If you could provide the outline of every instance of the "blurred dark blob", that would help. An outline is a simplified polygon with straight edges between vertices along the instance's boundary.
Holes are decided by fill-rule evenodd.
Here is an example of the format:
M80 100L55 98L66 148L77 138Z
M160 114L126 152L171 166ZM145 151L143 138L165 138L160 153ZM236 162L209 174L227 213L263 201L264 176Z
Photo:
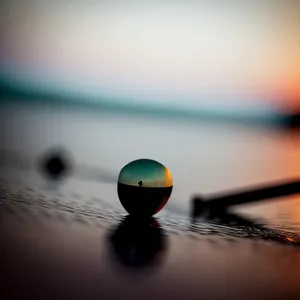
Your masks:
M264 200L269 200L287 196L300 193L300 180L290 180L292 181L278 182L271 185L252 187L254 188L241 190L231 193L223 193L215 196L207 197L195 196L192 200L192 208L191 212L192 218L195 218L202 215L208 215L212 213L217 214L223 214L226 210L232 206L245 204L247 203L260 202ZM287 197L282 199L288 199Z
M109 242L111 245L117 261L122 265L126 267L139 269L146 266L158 265L159 259L166 249L166 239L163 231L158 222L155 218L147 219L149 220L135 218L132 216L127 216L112 233L109 237Z
M141 216L148 217L153 215L160 211L164 207L168 200L172 192L172 186L170 187L155 188L149 187L142 187L140 183L138 187L124 184L118 182L118 195L122 205L129 214L136 216Z
M291 129L295 129L299 130L300 128L300 109L299 111L295 111L295 112L287 116L286 116L285 120L286 118L286 125Z
M61 180L69 174L71 170L70 155L68 155L66 151L62 149L55 149L57 150L52 150L48 152L40 159L39 164L39 169L42 174L49 179L57 181Z

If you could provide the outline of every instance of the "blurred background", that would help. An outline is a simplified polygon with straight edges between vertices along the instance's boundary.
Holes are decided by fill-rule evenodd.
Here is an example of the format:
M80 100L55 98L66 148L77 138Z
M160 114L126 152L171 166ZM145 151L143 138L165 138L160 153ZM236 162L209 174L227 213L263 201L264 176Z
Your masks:
M174 1L163 3L159 1L57 1L14 0L1 2L2 37L1 58L1 76L23 86L45 91L55 91L73 96L75 100L99 102L107 101L122 104L133 103L137 105L158 105L170 108L179 108L202 109L253 114L260 114L269 110L277 110L299 106L300 84L300 5L298 1L265 0L261 1L196 1Z
M272 126L283 114L297 112L300 108L300 2L291 0L217 1L175 1L163 3L159 1L48 1L12 0L1 2L1 50L0 54L2 95L1 100L1 148L19 153L26 153L33 159L53 147L60 146L68 150L76 163L103 167L116 173L129 161L143 157L156 159L169 167L174 179L174 190L169 209L178 213L187 213L189 197L196 192L208 193L300 175L299 141ZM300 227L300 205L298 200L281 206L276 204L266 208L255 207L254 211L282 226L294 229ZM68 182L70 192L100 195L109 203L119 206L115 186L88 183ZM22 179L36 186L31 176Z

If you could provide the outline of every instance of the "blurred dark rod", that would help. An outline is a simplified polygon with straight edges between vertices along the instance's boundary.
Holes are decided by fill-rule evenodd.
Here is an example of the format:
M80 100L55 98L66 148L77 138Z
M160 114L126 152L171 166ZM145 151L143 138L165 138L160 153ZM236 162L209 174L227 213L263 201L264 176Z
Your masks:
M205 197L197 196L193 197L193 204L192 213L193 217L200 215L206 210L223 211L232 206L256 202L277 198L300 193L300 180L294 180L292 181L279 182L275 184L262 186L258 186L251 189L245 189L241 190L231 193L223 193L218 195Z

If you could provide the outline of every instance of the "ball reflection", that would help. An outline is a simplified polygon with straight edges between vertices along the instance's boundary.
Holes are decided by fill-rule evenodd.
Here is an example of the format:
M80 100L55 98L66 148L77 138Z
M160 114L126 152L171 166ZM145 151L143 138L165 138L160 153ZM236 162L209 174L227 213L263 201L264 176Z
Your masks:
M120 224L116 230L109 236L110 243L113 249L115 256L121 265L128 267L135 268L143 267L156 264L160 261L159 259L166 248L166 243L163 231L158 222L154 217L146 221L142 221L131 216L127 216Z
M127 212L132 215L147 216L151 216L159 212L166 204L171 194L173 186L172 177L170 171L162 164L156 161L148 159L140 159L131 162L123 167L119 174L118 183L118 195L121 203Z

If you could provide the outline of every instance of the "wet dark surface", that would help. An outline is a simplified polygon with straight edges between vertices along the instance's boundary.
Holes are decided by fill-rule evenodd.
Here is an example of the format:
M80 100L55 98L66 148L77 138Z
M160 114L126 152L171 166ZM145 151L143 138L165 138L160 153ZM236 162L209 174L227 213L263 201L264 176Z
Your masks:
M199 299L199 295L206 299L299 299L300 292L298 281L300 267L299 234L277 230L272 230L252 224L242 224L240 220L234 225L234 219L227 216L233 223L225 223L224 217L214 221L202 220L193 223L187 218L157 218L145 223L137 223L120 209L113 209L98 201L83 204L83 199L76 199L63 196L57 197L45 196L45 192L33 188L17 187L11 184L2 182L0 204L0 233L2 244L0 252L0 269L3 285L0 294L3 299L29 298L34 299L53 299L59 297L66 299L81 299L85 297L92 299L125 299L153 298L160 299Z

